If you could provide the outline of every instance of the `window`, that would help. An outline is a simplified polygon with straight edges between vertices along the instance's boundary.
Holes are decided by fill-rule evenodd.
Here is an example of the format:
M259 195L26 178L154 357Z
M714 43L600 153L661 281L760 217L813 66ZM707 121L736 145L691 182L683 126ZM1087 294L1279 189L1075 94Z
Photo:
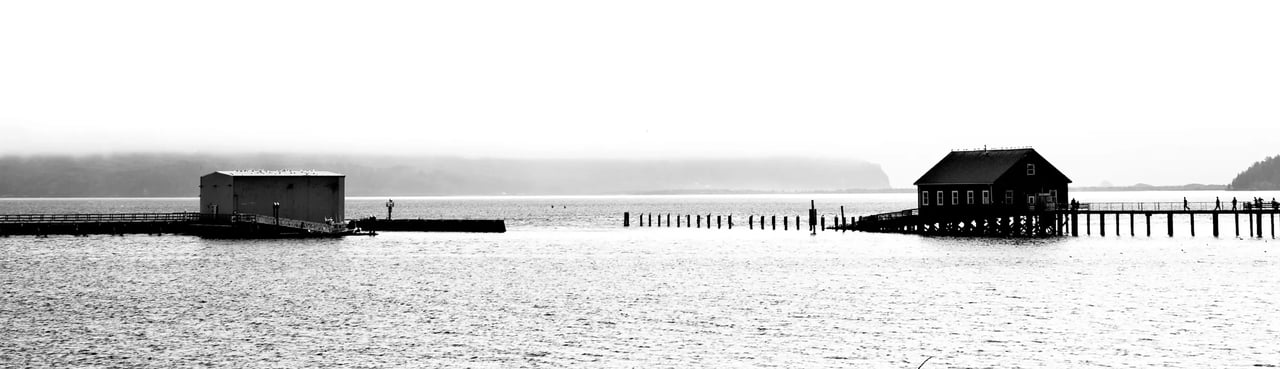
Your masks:
M1033 205L1036 203L1034 195L1027 195L1027 205Z
M966 192L966 204L970 205L974 204L974 191L970 190Z
M1014 194L1012 190L1006 190L1005 195L1005 204L1007 205L1011 205L1013 204Z
M1057 203L1057 190L1050 190L1049 192L1050 202L1053 203Z
M1027 174L1028 176L1032 176L1036 174L1036 171L1035 164L1029 164L1031 163L1027 164Z
M921 194L921 205L924 206L928 206L930 201L929 200L929 196L927 191L922 191Z
M959 203L959 191L953 191L955 190L951 191L951 204L954 205L958 205Z
M987 205L991 203L991 194L989 190L983 190L982 193L982 204Z
M944 204L944 196L943 191L936 191L936 204L940 206Z

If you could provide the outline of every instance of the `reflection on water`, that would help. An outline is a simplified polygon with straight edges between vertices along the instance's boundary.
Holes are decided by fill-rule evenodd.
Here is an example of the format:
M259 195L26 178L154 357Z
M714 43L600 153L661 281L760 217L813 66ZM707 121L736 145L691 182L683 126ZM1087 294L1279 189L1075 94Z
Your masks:
M1280 267L1273 241L1176 237L993 240L854 233L686 229L620 228L621 208L686 209L689 214L724 206L780 213L794 206L786 196L743 200L681 198L539 199L511 206L469 204L470 214L518 216L523 225L503 234L441 234L395 233L331 240L226 241L179 236L0 237L0 338L0 360L11 366L260 366L283 367L415 366L438 367L712 367L737 366L913 368L932 355L927 367L1243 367L1280 364L1273 342L1280 332L1274 313L1279 305ZM852 208L897 206L891 196L880 205L845 204ZM348 208L376 210L384 198ZM421 200L435 210L455 206ZM564 203L560 213L551 213L549 202Z

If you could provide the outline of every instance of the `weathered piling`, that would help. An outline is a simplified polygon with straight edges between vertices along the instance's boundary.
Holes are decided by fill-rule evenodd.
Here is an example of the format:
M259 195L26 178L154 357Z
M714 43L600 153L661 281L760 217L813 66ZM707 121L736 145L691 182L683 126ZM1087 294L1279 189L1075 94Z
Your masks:
M776 230L777 222L777 217L778 216L774 215L770 217L771 224L771 228L772 230Z
M817 214L815 201L811 199L811 209L809 209L809 226L811 233L816 234L816 220Z
M1260 213L1256 215L1257 231L1257 238L1262 238L1263 236L1263 231L1262 214Z
M1166 213L1167 217L1167 226L1168 234L1169 238L1174 236L1173 215L1172 213Z
M1152 233L1151 226L1151 218L1152 214L1150 213L1146 213L1145 215L1144 213L1146 220L1145 222L1146 226L1146 237L1150 237Z
M1195 238L1195 215L1193 214L1189 214L1190 228L1189 226L1190 235Z
M1214 212L1211 217L1212 225L1212 233L1215 238L1219 237L1219 216L1218 212Z
M1106 218L1105 214L1100 214L1099 218L1100 228L1099 226L1100 232L1100 236L1105 237L1106 235L1106 226L1105 222Z
M716 228L718 229L722 228L722 220L720 215L717 215L716 218Z
M628 212L624 212L623 226L626 227L630 227L630 213Z

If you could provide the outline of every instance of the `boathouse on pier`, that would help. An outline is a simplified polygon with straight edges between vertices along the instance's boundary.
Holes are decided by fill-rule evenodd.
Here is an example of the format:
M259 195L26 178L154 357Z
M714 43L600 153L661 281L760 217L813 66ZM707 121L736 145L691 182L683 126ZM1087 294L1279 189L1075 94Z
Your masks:
M1025 210L1050 210L1065 208L1068 198L1068 185L1072 181L1033 149L1029 148L991 149L952 151L914 183L917 187L919 214L923 216L967 213L971 214L988 210L1019 208Z
M200 177L200 214L225 215L235 213L260 215L314 222L344 222L345 175L326 171L294 170L244 170L240 171L218 171Z

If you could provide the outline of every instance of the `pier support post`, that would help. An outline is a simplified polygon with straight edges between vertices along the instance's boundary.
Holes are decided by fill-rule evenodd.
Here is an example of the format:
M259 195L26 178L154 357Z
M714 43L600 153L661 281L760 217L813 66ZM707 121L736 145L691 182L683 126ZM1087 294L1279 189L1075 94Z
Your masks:
M825 231L826 230L825 221L825 216L821 217L820 218L820 229Z
M778 216L775 215L771 216L771 230L776 230L776 226L777 224L776 219L777 221L777 217Z
M624 227L629 227L630 225L630 219L629 212L624 212L624 220L623 218Z
M1070 219L1071 235L1074 237L1078 237L1078 212L1074 211L1070 214Z
M1249 224L1249 237L1252 238L1254 237L1253 226L1254 224L1253 215L1252 213L1248 213L1248 218L1247 220Z
M799 231L802 230L800 224L801 226L801 218L798 214L795 218L795 222L796 226L795 228Z
M687 228L690 225L692 225L691 220L691 215L686 215L685 218L685 224Z
M1100 214L1100 236L1105 237L1106 235L1106 226L1105 222L1106 216L1105 214Z
M1086 213L1086 235L1091 235L1091 213Z
M1120 218L1120 213L1116 213L1115 216L1115 234L1118 238L1121 234L1120 229L1120 223L1121 225Z
M1189 215L1190 225L1190 235L1195 238L1195 228L1194 213L1190 213Z
M702 216L699 214L697 217L696 222L697 220L696 227L700 229L702 224Z
M1146 236L1149 237L1151 236L1151 213L1146 213L1145 216L1146 232Z
M1174 236L1173 215L1172 213L1167 213L1167 228L1169 238Z
M1257 231L1257 238L1261 238L1263 237L1262 214L1259 212L1256 217Z
M717 215L716 218L716 223L717 227L715 228L719 229L722 228L722 216Z
M754 215L750 215L749 218L748 225L749 223L749 229L754 229Z
M1239 217L1239 213L1233 213L1234 220L1235 236L1238 237L1240 236Z
M681 228L682 221L681 216L677 215L676 218L676 228Z
M789 218L785 216L783 217L784 231L790 230L789 229Z
M1136 235L1134 229L1134 214L1130 212L1130 220L1130 229L1131 237Z
M732 229L733 226L732 215L728 215L727 218L727 223L728 229Z
M1211 217L1212 219L1212 233L1215 238L1219 237L1219 212L1213 212Z

